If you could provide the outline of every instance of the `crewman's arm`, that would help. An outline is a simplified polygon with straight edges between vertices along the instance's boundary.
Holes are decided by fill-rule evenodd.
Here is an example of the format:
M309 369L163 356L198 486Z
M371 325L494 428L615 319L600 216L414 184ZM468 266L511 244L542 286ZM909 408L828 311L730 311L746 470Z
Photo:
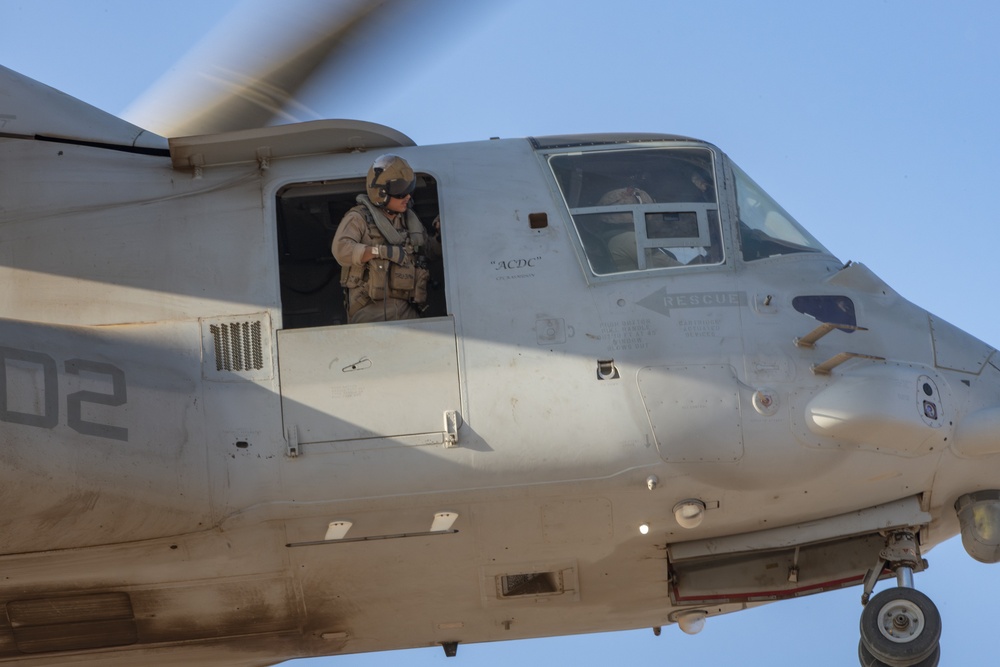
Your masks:
M374 247L364 243L367 226L362 216L354 211L349 211L342 220L335 234L332 244L332 254L342 266L361 265L374 258Z

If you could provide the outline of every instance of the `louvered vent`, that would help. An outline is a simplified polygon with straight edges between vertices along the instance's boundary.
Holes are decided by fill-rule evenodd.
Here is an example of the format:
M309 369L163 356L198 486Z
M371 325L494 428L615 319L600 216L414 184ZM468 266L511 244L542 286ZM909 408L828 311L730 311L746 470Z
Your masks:
M261 370L263 366L263 359L261 335L262 325L260 321L246 321L227 324L214 324L209 326L214 342L216 371L244 371Z
M580 601L577 563L571 560L527 563L519 565L509 564L482 568L482 590L484 594L483 601L487 606L500 605L517 605L526 602L543 601L553 605L574 604Z
M533 596L557 593L562 592L562 584L559 572L540 572L534 573L503 575L498 578L500 596L504 598L519 596Z
M86 650L126 646L137 642L137 628L129 595L125 593L112 592L70 597L43 598L11 601L6 604L6 610L16 647L20 652L30 654L59 651Z
M271 343L269 319L266 313L232 318L216 318L202 321L203 374L206 379L229 381L236 381L240 379L270 379L272 362L270 347Z

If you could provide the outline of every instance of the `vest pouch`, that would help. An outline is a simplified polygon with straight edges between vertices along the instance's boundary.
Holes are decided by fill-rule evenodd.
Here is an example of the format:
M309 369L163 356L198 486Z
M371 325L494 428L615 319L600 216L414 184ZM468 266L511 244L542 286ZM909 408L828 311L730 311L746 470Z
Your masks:
M364 276L366 272L366 267L359 265L348 266L342 267L341 278L341 286L350 289L358 288L364 281Z
M410 261L404 265L396 264L391 264L389 271L389 287L393 292L405 293L408 297L413 290L416 284L416 268Z
M381 301L386 298L386 294L388 278L388 272L386 266L390 262L384 261L373 261L368 263L368 282L367 289L369 297L374 301Z
M361 309L373 303L372 299L368 295L367 290L359 289L348 290L347 303L348 321L353 323L354 315Z
M428 297L428 287L430 275L430 271L425 267L419 266L415 268L415 284L412 298L413 302L419 305L426 304Z

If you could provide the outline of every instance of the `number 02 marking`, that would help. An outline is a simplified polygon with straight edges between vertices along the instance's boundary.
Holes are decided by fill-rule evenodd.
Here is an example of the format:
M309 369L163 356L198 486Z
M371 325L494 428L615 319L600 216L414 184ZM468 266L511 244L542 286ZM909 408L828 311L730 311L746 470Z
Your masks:
M56 362L52 357L44 353L5 347L0 347L0 421L48 429L54 428L59 420L58 376ZM81 359L71 359L64 362L66 375L80 376L83 372L109 376L111 383L111 393L82 390L70 393L66 396L67 425L78 433L128 442L128 429L83 419L83 405L87 403L113 407L125 405L127 401L126 381L124 372L112 364ZM7 366L9 361L39 366L41 371L41 400L38 413L26 412L10 409L8 390Z
M82 434L123 441L128 441L128 432L126 428L82 420L82 404L86 402L115 407L123 405L127 402L125 376L122 370L110 364L79 359L73 359L65 361L65 372L77 376L82 371L109 375L112 381L112 394L106 394L90 391L78 391L67 395L67 420L69 427Z

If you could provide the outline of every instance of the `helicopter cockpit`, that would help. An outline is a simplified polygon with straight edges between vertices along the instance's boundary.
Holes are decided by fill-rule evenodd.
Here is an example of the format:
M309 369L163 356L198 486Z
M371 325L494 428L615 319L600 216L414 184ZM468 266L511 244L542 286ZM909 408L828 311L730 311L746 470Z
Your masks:
M704 148L644 149L604 150L550 155L549 163L571 214L592 271L596 276L651 269L722 263L724 259L712 154Z
M548 162L572 218L591 272L597 277L647 270L717 265L727 262L722 237L717 169L713 152L708 147L687 146L662 148L606 148L548 155ZM742 260L750 261L794 253L829 252L740 169L730 163L735 183Z

